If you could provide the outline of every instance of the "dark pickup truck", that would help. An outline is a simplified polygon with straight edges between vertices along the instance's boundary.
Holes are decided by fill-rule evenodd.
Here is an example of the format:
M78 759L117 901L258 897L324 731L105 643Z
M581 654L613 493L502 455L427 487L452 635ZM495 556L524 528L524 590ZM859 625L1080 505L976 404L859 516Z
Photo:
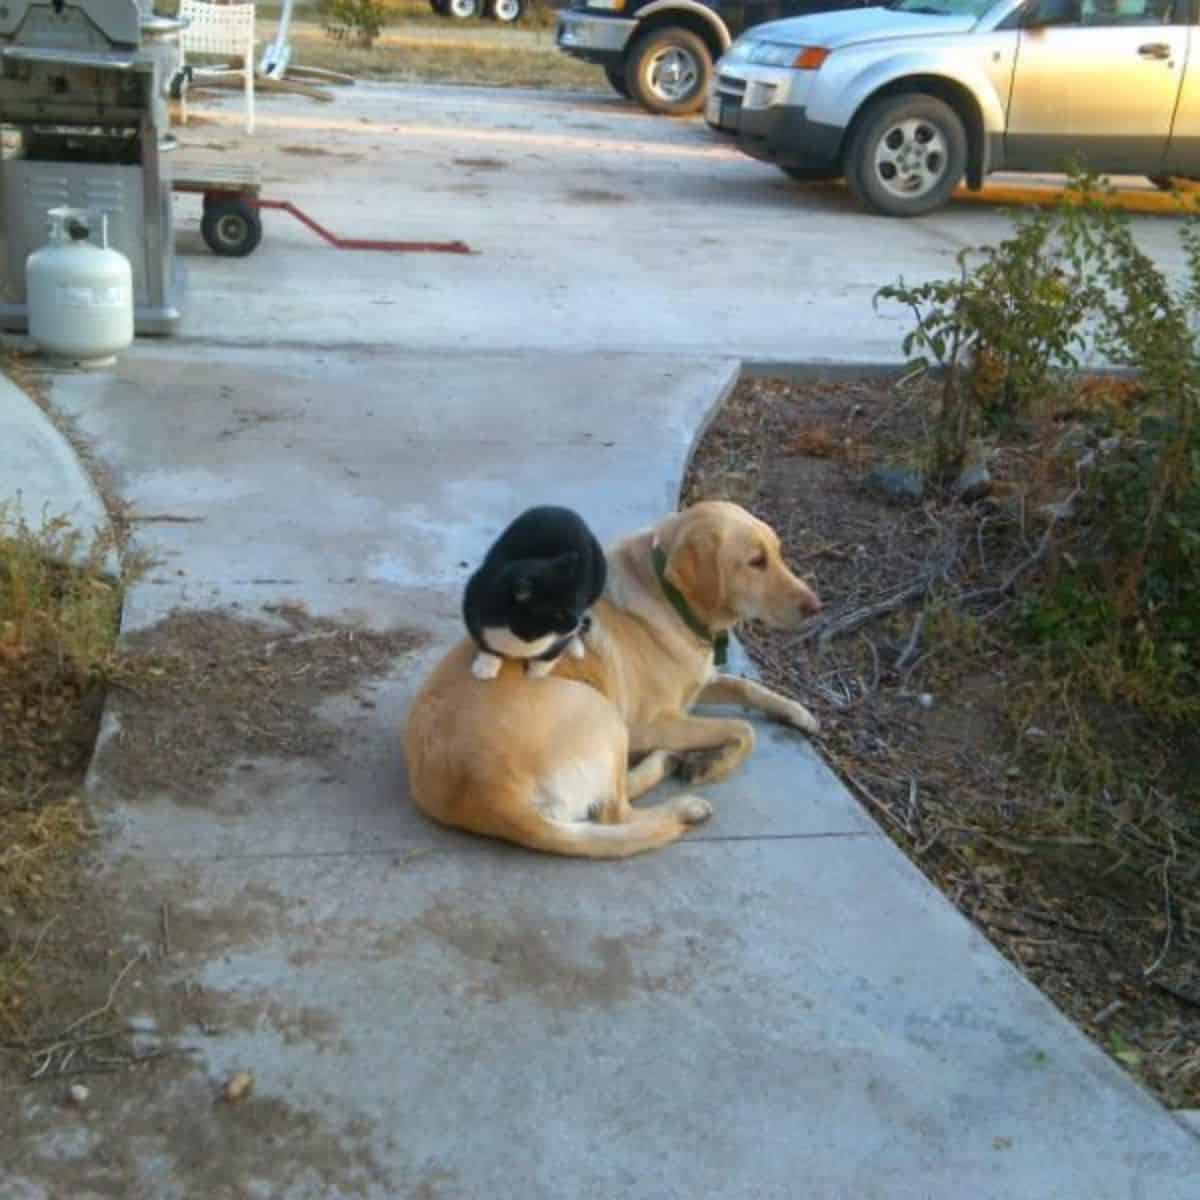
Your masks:
M614 90L654 113L681 116L698 112L704 103L716 61L744 30L771 20L866 6L865 0L701 0L572 0L571 7L560 13L556 43L561 51L602 67Z

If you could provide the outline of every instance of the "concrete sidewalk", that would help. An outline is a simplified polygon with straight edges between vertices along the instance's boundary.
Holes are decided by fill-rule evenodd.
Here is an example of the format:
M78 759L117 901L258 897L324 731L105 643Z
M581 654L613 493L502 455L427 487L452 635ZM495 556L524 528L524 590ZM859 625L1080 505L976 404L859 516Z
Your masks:
M458 631L457 601L465 569L517 506L546 495L579 506L606 537L653 520L673 503L693 433L731 382L730 362L606 356L284 354L232 348L217 358L184 347L142 346L112 375L58 379L53 398L98 446L134 510L195 519L137 526L158 567L130 595L129 628L150 624L176 605L242 607L302 597L316 612L429 630L431 648L370 692L371 707L331 705L341 742L331 762L257 761L206 808L166 794L118 803L98 772L91 791L111 830L97 894L119 895L128 951L152 944L159 906L169 901L175 948L140 994L149 1026L198 1052L188 1067L113 1077L64 1136L61 1106L48 1088L22 1095L14 1193L23 1196L501 1197L566 1200L582 1197L951 1200L1191 1198L1200 1169L1200 1144L1084 1038L920 877L796 734L769 728L748 770L711 792L717 814L699 833L663 853L608 867L544 858L430 827L406 803L397 729L419 678ZM256 1094L236 1107L211 1103L224 1078L239 1068L255 1072ZM204 1019L188 1020L169 997L204 997Z

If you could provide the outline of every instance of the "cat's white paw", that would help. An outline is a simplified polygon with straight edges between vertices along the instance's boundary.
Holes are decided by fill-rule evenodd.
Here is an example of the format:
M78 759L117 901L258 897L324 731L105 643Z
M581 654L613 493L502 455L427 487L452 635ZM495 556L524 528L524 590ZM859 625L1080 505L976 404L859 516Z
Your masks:
M528 677L537 679L544 678L551 674L558 660L556 659L547 660L537 659L530 659L527 664L526 673Z
M578 635L574 635L568 645L568 652L573 659L583 659L586 654L586 648L582 638Z
M477 679L485 681L494 679L498 676L503 661L501 657L485 652L479 652L472 662L472 673Z

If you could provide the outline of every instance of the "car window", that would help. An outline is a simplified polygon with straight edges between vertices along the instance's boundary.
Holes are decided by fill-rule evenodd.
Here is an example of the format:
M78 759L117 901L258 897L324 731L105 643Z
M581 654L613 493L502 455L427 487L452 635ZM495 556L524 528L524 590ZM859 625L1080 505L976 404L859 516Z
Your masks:
M996 0L892 0L884 6L892 10L919 14L981 17L996 4Z
M1174 18L1175 0L1081 0L1081 24L1086 27L1134 25L1139 26L1184 23Z

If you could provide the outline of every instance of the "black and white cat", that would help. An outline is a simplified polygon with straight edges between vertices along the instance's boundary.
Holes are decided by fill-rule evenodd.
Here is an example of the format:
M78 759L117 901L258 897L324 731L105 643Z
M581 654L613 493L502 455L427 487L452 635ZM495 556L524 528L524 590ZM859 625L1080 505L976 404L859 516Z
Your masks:
M586 653L582 638L590 623L589 610L604 590L607 568L603 549L583 519L569 508L539 505L524 512L500 535L466 585L462 612L470 635L480 649L472 664L473 675L482 680L496 678L504 658L527 660L526 674L535 677L548 676L564 651L579 659Z

